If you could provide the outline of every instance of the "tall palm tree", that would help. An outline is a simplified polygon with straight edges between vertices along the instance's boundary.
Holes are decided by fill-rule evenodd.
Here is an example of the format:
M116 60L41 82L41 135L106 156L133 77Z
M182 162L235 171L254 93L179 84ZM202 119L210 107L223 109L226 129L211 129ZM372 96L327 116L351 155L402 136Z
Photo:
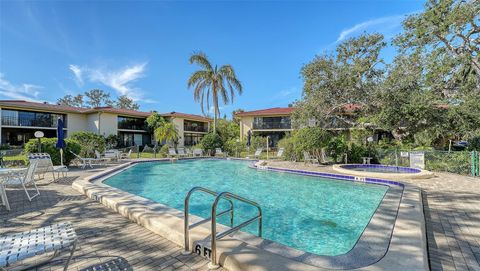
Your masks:
M177 129L174 123L170 121L164 121L163 123L154 130L154 135L156 140L161 142L164 141L172 141L175 147L177 143L179 138L179 134Z
M214 125L213 129L216 133L216 121L220 114L219 105L219 101L221 98L225 105L234 100L235 95L235 91L242 95L242 86L240 82L237 78L234 70L231 65L224 65L219 68L212 66L207 57L203 52L197 52L192 55L189 60L190 64L195 64L200 65L201 69L193 73L188 80L188 88L194 87L194 98L196 102L200 102L202 111L205 115L204 104L205 100L208 110L212 103L214 110ZM210 103L210 99L213 101Z

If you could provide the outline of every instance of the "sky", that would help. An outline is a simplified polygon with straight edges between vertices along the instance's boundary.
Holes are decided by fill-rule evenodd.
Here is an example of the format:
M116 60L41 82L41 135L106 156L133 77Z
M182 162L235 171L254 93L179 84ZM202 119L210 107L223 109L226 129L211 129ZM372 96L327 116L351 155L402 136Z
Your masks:
M178 112L201 114L200 105L193 100L193 90L187 88L187 78L199 67L189 64L188 60L193 52L200 51L206 53L212 63L218 65L231 64L243 86L243 95L235 97L233 104L221 105L220 112L229 116L234 109L252 110L285 106L301 98L303 85L300 73L301 68L319 54L333 51L336 45L346 39L363 33L380 32L389 40L401 31L401 21L405 16L422 10L424 1L405 0L347 1L214 1L210 2L198 1L75 1L20 1L0 0L0 99L17 99L55 103L57 99L68 94L76 95L97 87L111 94L112 98L125 94L139 103L141 111ZM384 50L383 55L388 62L392 58L396 50L391 47Z

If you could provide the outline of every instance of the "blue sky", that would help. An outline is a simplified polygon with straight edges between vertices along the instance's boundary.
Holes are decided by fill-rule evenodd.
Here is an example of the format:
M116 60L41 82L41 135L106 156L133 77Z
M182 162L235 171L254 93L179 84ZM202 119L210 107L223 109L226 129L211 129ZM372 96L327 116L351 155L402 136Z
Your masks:
M193 101L192 90L187 89L186 80L196 68L187 62L192 52L202 50L208 55L212 63L233 65L244 88L244 94L236 98L233 104L222 106L221 111L229 116L234 109L241 108L248 110L284 106L301 97L302 83L299 70L317 54L334 49L336 44L342 40L362 33L377 31L390 38L401 30L400 21L407 14L421 10L424 2L407 0L364 1L252 2L218 1L212 2L134 1L0 1L0 99L22 99L53 102L67 94L77 94L95 88L103 89L115 97L125 93L141 104L141 110L174 111L192 113L201 113L199 105ZM391 59L394 49L389 49L384 52L386 59Z

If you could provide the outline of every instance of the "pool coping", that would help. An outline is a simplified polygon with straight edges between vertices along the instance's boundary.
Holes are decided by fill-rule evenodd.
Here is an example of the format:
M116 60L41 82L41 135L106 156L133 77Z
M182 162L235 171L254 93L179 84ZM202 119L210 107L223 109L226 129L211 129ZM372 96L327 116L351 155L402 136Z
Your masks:
M230 270L281 270L358 269L380 267L390 270L410 270L428 270L425 230L421 197L417 187L399 182L372 178L361 178L336 174L269 167L258 167L259 170L268 170L323 177L348 179L352 181L390 185L384 198L395 201L388 192L399 193L398 189L389 189L393 187L404 187L399 200L399 208L392 215L392 209L387 209L382 214L380 206L386 203L384 199L357 243L351 251L345 254L336 256L322 256L297 250L278 243L241 232L232 237L225 237L218 242L218 256L220 264ZM145 159L140 161L133 161L101 172L81 180L76 181L71 185L78 191L116 211L133 221L158 234L163 236L183 247L183 212L138 196L133 195L102 183L103 180L138 163L157 161L169 161L169 159ZM191 247L205 239L210 233L208 226L203 225L191 230ZM376 223L375 221L380 221L393 216L395 223ZM385 224L392 233L385 239ZM201 219L192 215L192 223ZM255 161L250 159L240 159L244 160Z
M435 176L433 172L425 170L418 169L419 172L406 173L387 173L375 172L357 171L346 168L344 166L360 165L364 164L336 164L332 166L333 170L334 170L340 173L362 177L372 177L386 179L422 179L431 178ZM404 166L399 168L405 168ZM392 167L391 165L387 167ZM374 165L370 165L373 167Z

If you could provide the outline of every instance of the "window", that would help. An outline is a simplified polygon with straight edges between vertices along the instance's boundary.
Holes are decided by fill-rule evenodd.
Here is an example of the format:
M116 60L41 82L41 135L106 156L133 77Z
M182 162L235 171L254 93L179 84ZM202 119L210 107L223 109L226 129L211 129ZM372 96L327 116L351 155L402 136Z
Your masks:
M118 124L118 129L138 130L146 130L145 119L141 118L135 118L118 116L118 120L117 118Z
M184 145L187 146L192 146L196 145L200 142L204 135L202 134L189 133L185 133L184 136Z
M65 115L61 114L48 113L40 112L24 111L10 110L2 110L2 125L11 126L19 126L42 127L46 127L53 128L57 126L58 118L61 118L64 122L64 127L67 127Z
M184 131L188 131L203 132L208 132L208 127L207 123L194 121L184 120Z
M290 117L286 116L282 117L256 117L254 118L253 127L255 129L291 129L291 122Z

